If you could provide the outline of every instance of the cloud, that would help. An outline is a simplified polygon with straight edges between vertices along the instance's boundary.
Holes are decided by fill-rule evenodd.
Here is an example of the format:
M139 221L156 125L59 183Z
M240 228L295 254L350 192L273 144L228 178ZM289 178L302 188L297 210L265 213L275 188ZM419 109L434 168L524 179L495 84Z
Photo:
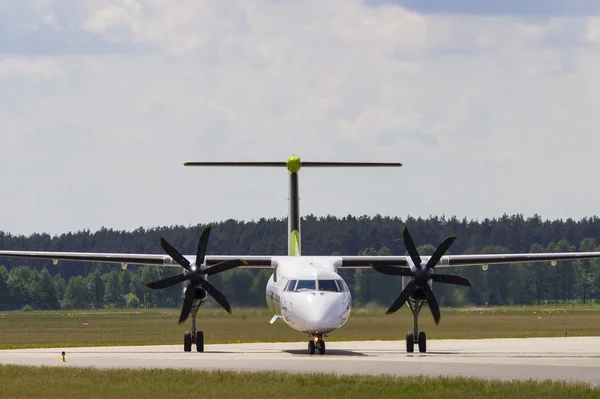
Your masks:
M600 43L600 18L594 18L589 21L587 28L586 37L586 38L588 42L597 44Z
M294 152L306 160L403 161L402 170L302 170L302 213L421 215L440 214L489 218L507 212L538 213L548 217L578 217L596 212L595 193L588 183L594 179L597 117L598 19L570 13L549 17L512 14L426 12L409 6L372 7L362 1L294 2L231 2L92 0L70 5L62 1L14 2L0 14L0 100L1 142L3 147L0 228L12 232L61 231L107 226L122 228L180 223L185 224L232 218L246 219L286 215L287 176L284 170L186 169L181 162L193 160L282 160ZM407 187L430 187L436 187L434 196L406 195Z
M35 1L7 0L0 3L0 55L5 54L25 56L32 54L43 55L62 55L112 53L128 53L145 52L149 50L143 46L105 41L101 36L83 29L81 25L88 13L94 12L90 2L51 0Z
M33 59L10 58L6 59L0 59L0 79L13 79L21 77L37 78L42 79L50 79L55 78L61 74L61 69L58 63L52 59Z
M600 14L600 4L595 0L492 0L479 1L475 0L366 0L366 4L376 7L390 5L400 6L418 12L428 14L466 14L482 16L496 16L500 15L537 17L560 16L587 16Z
M244 3L233 4L183 0L176 3L171 7L165 7L163 2L155 0L141 3L133 0L112 0L110 1L95 1L96 5L81 25L84 30L97 35L107 41L116 43L129 42L140 44L146 44L172 54L186 52L198 47L210 47L216 42L227 41L231 34L238 34L249 26L245 14L251 11L252 7Z

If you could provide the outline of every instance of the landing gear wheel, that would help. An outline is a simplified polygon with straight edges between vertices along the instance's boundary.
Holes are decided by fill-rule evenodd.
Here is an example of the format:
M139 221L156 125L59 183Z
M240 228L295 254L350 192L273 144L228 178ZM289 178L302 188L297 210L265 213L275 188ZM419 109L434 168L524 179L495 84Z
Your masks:
M192 336L191 332L187 331L184 334L184 350L185 352L189 352L191 351L192 343Z
M204 336L202 331L198 331L196 334L196 346L197 352L204 352Z
M311 339L308 343L308 353L311 355L315 354L315 348L316 346L314 341L312 340Z
M418 342L419 352L424 353L426 353L426 336L425 332L419 332L418 338Z
M316 348L317 348L320 355L326 354L325 353L325 341L321 340L319 340L316 344Z
M410 332L406 334L406 349L408 353L413 353L414 351L414 334L411 332Z

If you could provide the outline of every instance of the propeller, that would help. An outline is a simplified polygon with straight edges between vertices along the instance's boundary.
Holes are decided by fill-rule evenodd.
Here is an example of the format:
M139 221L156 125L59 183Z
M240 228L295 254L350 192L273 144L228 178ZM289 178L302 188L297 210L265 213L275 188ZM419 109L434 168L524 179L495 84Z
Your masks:
M209 268L201 268L204 264L208 241L210 236L212 225L208 224L203 230L198 243L195 263L191 263L178 251L162 237L160 237L160 244L164 251L177 263L185 269L183 273L150 283L146 283L145 287L151 289L163 289L185 281L189 281L185 294L182 308L179 320L179 324L183 323L188 317L194 301L196 288L202 288L206 293L210 295L229 313L231 313L231 306L225 296L211 284L206 280L206 276L217 274L243 265L248 265L246 261L238 259L227 260L216 264Z
M404 226L402 230L403 239L405 246L414 265L414 268L408 268L385 265L371 264L372 268L381 273L389 275L411 277L412 279L385 313L389 314L393 313L400 309L411 296L417 299L425 300L427 302L436 324L439 324L441 316L438 303L429 284L429 280L439 283L451 284L471 287L474 285L467 279L458 275L433 274L433 269L455 240L456 236L450 236L443 240L441 244L437 247L434 253L428 260L425 265L417 250L417 248L406 226Z

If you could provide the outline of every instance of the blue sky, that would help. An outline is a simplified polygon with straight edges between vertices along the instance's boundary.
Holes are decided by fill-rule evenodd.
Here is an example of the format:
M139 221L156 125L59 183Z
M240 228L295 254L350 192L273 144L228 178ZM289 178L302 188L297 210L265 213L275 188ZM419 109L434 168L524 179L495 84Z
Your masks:
M222 2L106 0L11 0L0 3L0 140L2 144L0 230L16 233L63 232L104 226L123 229L161 225L203 223L231 218L247 220L286 216L287 173L283 170L188 169L181 165L186 160L284 160L294 152L304 160L399 161L405 164L400 170L303 170L300 177L303 214L419 216L442 215L480 219L510 213L539 214L548 219L597 215L599 126L600 19L598 2L584 1L366 1L358 0L254 2L240 1Z

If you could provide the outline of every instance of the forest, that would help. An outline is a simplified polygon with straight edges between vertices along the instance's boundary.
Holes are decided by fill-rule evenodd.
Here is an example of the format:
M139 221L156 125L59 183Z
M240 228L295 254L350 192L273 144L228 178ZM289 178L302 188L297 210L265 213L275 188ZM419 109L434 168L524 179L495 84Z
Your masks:
M538 216L505 215L498 218L475 220L431 216L427 218L370 216L320 217L309 215L302 219L302 255L405 255L405 250L401 237L402 225L408 226L421 254L429 256L444 237L455 233L457 237L448 254L534 252L600 251L600 219L596 216L579 220L544 220ZM26 309L82 309L156 307L180 307L182 293L180 285L159 291L148 291L142 284L181 272L178 268L129 266L126 271L115 265L63 261L56 265L49 261L0 258L0 310ZM471 288L437 285L432 286L442 306L489 305L591 303L600 300L600 261L571 261L556 264L540 263L490 266L486 272L480 267L453 268L444 271L468 277L475 285ZM193 226L174 226L122 231L104 228L94 232L87 230L52 236L45 234L18 236L0 231L0 249L12 250L150 253L162 253L158 237L163 236L183 253L193 254L204 223ZM207 254L242 254L285 255L287 246L287 218L273 218L254 221L228 220L214 223ZM270 270L237 269L211 277L211 282L225 294L234 307L266 306L264 292ZM380 274L370 269L340 270L350 287L355 306L373 304L389 306L403 288L401 279Z

